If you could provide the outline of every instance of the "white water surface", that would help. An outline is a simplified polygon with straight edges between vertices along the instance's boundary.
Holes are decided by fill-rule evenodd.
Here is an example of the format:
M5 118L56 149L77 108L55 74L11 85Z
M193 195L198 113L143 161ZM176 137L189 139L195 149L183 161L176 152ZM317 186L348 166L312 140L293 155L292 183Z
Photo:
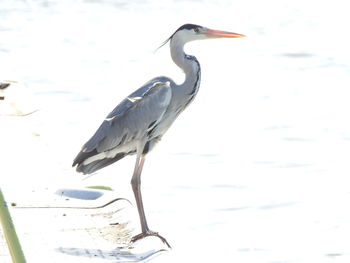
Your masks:
M134 158L129 157L83 181L70 166L81 146L93 133L105 116L126 96L151 78L160 75L167 75L180 82L184 77L170 59L168 45L155 52L153 51L182 24L194 23L213 28L231 31L247 35L246 39L228 39L192 42L186 47L187 53L197 56L202 68L202 83L198 96L190 107L179 118L147 160L142 178L144 201L150 227L167 238L174 250L155 258L152 262L267 262L271 263L350 262L350 170L349 166L350 146L350 45L348 5L347 1L278 1L274 0L222 1L114 1L110 0L62 1L19 1L1 0L0 5L0 80L16 80L20 89L32 95L23 101L39 110L35 129L45 143L45 148L21 147L22 138L9 137L14 152L6 152L13 162L3 164L2 184L10 187L20 179L24 187L37 186L36 176L41 179L40 184L67 188L72 182L88 185L108 185L132 198L130 183ZM4 179L4 173L15 180ZM48 151L47 155L41 156L41 150Z

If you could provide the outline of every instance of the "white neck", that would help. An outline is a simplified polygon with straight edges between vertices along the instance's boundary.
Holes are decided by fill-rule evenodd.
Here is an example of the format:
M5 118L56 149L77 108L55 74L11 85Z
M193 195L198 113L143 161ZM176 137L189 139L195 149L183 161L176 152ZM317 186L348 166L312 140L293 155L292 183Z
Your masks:
M185 86L191 88L195 83L197 79L197 75L200 74L200 67L198 62L195 57L189 56L184 52L184 46L186 43L180 38L175 35L171 40L170 43L171 56L176 65L181 68L186 75L184 83L180 86Z

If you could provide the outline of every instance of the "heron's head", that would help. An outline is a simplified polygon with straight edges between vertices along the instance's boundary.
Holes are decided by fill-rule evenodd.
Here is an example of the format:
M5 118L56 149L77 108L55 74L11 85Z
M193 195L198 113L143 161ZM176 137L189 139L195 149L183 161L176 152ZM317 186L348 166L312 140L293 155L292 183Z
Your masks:
M238 38L245 37L245 35L224 31L210 29L202 26L191 24L185 24L177 29L163 44L163 45L169 41L170 40L174 40L183 44L184 44L191 41L218 38Z

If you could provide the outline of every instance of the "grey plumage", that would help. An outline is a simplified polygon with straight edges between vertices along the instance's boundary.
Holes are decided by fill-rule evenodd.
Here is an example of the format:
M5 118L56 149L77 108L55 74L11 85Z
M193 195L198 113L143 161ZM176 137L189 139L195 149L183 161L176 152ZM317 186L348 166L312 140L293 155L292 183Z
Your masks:
M73 162L73 166L77 165L77 171L86 174L94 172L122 158L127 155L136 153L138 148L143 152L142 147L162 136L161 132L156 132L156 126L163 120L163 116L169 106L171 98L171 89L169 84L171 80L162 77L151 80L142 87L131 94L125 99L108 115L94 135L84 146Z
M201 74L199 62L195 57L184 53L183 48L186 43L195 40L224 37L244 37L239 34L209 29L198 25L186 24L177 29L163 45L169 41L172 59L186 74L185 81L179 85L167 77L159 77L152 79L125 99L109 114L92 137L84 145L76 157L73 163L77 171L86 174L90 174L123 158L128 155L137 154L137 158L131 183L134 192L140 218L142 233L134 237L132 241L151 235L158 237L170 247L167 241L156 232L151 231L148 227L143 207L140 186L140 177L146 154L151 151L178 116L194 99L199 89Z

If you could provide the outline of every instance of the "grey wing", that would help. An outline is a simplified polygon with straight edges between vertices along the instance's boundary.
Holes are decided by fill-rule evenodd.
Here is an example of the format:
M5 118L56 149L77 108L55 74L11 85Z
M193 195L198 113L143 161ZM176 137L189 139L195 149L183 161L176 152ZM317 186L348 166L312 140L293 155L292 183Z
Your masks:
M125 99L108 115L99 128L89 141L85 143L81 151L74 160L73 166L78 165L78 169L84 161L90 158L93 160L95 156L99 160L105 159L106 164L98 169L110 164L113 158L118 156L118 160L130 152L135 152L136 143L143 140L149 129L161 120L170 103L171 97L171 93L170 82L163 78L157 78L150 81L140 88L131 94ZM116 151L112 151L117 148L122 149L123 153Z

